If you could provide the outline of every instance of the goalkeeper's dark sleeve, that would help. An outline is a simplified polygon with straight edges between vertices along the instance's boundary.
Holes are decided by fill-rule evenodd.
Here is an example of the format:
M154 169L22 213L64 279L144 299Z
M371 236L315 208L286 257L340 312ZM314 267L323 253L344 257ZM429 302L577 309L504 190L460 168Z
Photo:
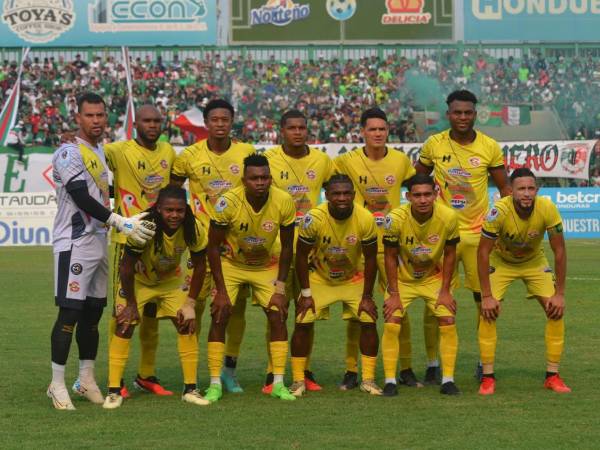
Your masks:
M111 214L111 211L105 207L95 199L89 195L89 193L86 182L83 180L77 180L68 182L65 188L70 195L77 207L94 218L104 223L106 223Z

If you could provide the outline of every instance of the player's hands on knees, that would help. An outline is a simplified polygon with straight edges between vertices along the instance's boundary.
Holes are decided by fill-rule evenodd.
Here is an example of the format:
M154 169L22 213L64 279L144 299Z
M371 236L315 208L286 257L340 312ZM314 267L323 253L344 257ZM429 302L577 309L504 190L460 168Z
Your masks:
M288 310L288 303L285 295L280 293L274 293L271 297L266 309L269 311L276 307L280 316L281 322L285 322L287 320Z
M301 295L296 303L296 317L301 321L303 320L309 310L316 314L315 302L312 296L308 296L306 297Z
M370 317L376 322L378 314L377 311L377 307L371 295L363 295L359 304L357 314L358 318L362 312L366 313Z
M500 302L491 295L487 296L482 296L481 307L481 314L484 318L486 320L491 322L496 320L500 313L501 305L500 307Z
M139 315L137 303L128 302L124 308L117 314L116 318L117 324L121 326L122 333L124 333L132 326L132 322L135 322L139 320Z
M455 315L456 314L457 306L456 302L449 290L441 290L438 296L437 301L435 305L436 307L440 306L444 306L446 308L450 311Z
M220 323L230 316L232 304L228 295L227 292L221 292L217 291L214 296L211 305L211 315L217 324Z
M402 313L404 311L399 294L395 293L390 295L384 302L384 317L386 321L390 321L396 311L400 311Z
M196 330L196 317L195 310L196 300L188 296L181 308L177 312L177 324L179 329L182 330L188 334L194 334Z
M558 320L562 318L564 314L565 304L564 295L560 294L555 294L549 298L545 304L545 311L548 318L554 320Z

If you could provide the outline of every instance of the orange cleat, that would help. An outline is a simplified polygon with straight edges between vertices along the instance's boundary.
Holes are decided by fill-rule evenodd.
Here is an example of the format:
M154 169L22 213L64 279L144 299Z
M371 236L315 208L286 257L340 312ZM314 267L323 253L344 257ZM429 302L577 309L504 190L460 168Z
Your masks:
M120 389L120 394L123 399L127 399L130 398L130 394L127 387L123 384Z
M146 378L142 378L138 375L134 382L134 386L139 389L160 396L169 396L173 395L173 392L165 389L160 383L158 379L154 376Z
M264 385L262 388L262 393L268 395L270 395L272 392L273 386L272 382L271 384Z
M483 375L479 390L479 394L482 395L490 395L494 394L495 390L495 385L496 381L495 378L488 376Z
M571 389L567 386L562 379L557 373L546 378L544 383L544 387L558 393L570 393Z
M322 388L316 381L314 377L314 374L310 371L305 371L305 377L304 381L306 390L314 392L323 390L322 389Z

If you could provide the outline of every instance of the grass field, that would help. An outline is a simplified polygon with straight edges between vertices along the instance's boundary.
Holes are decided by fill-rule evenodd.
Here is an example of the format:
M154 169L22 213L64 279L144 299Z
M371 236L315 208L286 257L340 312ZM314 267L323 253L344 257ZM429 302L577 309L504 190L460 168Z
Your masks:
M336 386L344 370L344 328L338 307L332 311L332 320L318 324L312 367L325 390L291 403L278 401L260 394L265 362L263 312L251 307L247 312L248 325L239 366L239 378L246 391L243 395L226 395L220 403L203 408L181 403L179 396L159 398L137 393L118 410L108 411L76 398L77 412L55 412L44 393L50 379L49 336L56 313L52 297L52 260L50 248L2 248L0 259L1 319L0 340L0 448L14 448L316 448L597 448L600 434L598 374L600 370L598 347L600 335L598 304L600 293L600 241L570 241L568 245L567 338L562 374L574 392L561 396L542 389L544 370L544 316L537 302L525 300L523 286L515 285L510 289L499 325L499 343L497 355L497 394L490 398L477 396L477 384L472 375L478 352L474 329L474 306L469 293L463 289L457 292L459 303L458 328L460 340L456 380L464 395L451 398L441 396L436 388L402 389L398 398L378 398L355 392L340 392ZM167 386L179 391L181 377L172 325L162 322L158 375ZM420 377L425 363L421 326L421 305L412 307L414 368ZM97 372L100 385L106 384L107 350L106 345L107 313L101 322L101 340ZM207 315L202 329L199 379L201 387L207 385L206 350ZM74 341L67 370L67 380L74 380L77 370L77 348ZM138 348L136 344L125 377L130 381L135 376Z

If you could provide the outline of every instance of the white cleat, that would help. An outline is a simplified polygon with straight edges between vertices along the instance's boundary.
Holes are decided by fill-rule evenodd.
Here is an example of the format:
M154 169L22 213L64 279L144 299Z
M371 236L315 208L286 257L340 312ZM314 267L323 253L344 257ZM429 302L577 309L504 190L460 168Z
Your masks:
M114 409L118 408L122 405L123 401L123 397L117 393L109 393L106 397L103 403L102 407L105 409Z
M186 392L182 396L182 401L193 404L201 406L205 406L210 405L210 401L206 400L200 393L200 392L196 389Z
M306 391L306 386L304 381L299 381L301 382L294 382L289 388L290 393L296 397L300 397L303 396Z
M93 378L91 381L81 382L79 378L78 378L73 385L72 390L75 393L81 396L87 398L91 402L95 404L104 404L104 397L101 392L95 380Z
M383 395L383 392L381 388L376 384L374 380L363 380L361 384L360 385L360 390L369 394L379 396Z
M76 409L71 400L66 386L62 385L58 385L51 383L47 390L47 396L52 400L54 408L60 410L74 410Z

